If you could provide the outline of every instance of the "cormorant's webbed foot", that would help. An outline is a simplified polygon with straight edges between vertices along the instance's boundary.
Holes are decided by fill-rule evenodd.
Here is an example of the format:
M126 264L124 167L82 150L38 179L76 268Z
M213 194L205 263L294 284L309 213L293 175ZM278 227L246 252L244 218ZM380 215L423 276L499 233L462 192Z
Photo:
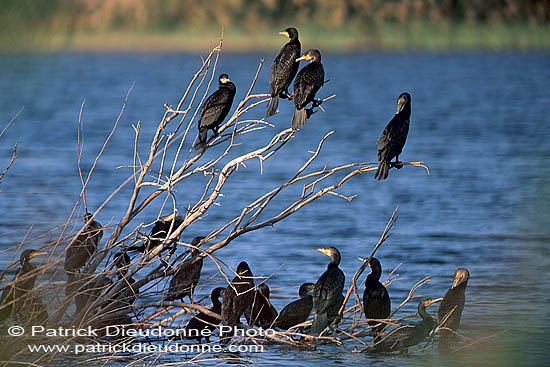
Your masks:
M289 95L288 91L281 91L279 94L279 98L284 99L291 99L291 95Z
M323 101L319 98L319 99L313 101L312 104L312 108L313 108L317 107L321 105Z
M403 167L402 162L398 160L398 158L397 156L394 162L390 162L390 168L394 167L398 169L404 168Z

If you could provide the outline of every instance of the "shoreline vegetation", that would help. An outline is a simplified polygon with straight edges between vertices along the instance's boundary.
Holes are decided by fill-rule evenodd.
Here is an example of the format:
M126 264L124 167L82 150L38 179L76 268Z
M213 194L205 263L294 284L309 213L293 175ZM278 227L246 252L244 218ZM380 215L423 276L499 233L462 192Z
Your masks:
M547 0L461 0L414 0L348 0L344 1L324 0L211 0L202 2L191 0L50 0L46 1L26 0L0 0L0 51L61 51L65 50L116 51L209 51L211 45L216 45L224 28L224 51L277 50L285 41L276 33L288 27L297 27L304 45L313 44L325 50L344 51L432 49L436 50L501 49L550 49L550 6Z
M400 24L387 24L362 30L349 27L333 30L314 26L302 27L300 36L304 44L316 44L320 48L333 51L354 51L385 50L389 51L408 50L545 50L550 49L550 25L511 24L507 25L469 24L435 24L420 22L406 25ZM207 51L218 42L222 30L222 26L202 27L184 27L175 31L159 30L148 31L136 30L94 30L70 32L53 31L0 36L0 52L17 52L36 51L45 52L68 51L93 51L190 52ZM224 27L224 51L229 52L239 52L277 50L285 40L278 36L279 28L265 29L254 31L229 27Z

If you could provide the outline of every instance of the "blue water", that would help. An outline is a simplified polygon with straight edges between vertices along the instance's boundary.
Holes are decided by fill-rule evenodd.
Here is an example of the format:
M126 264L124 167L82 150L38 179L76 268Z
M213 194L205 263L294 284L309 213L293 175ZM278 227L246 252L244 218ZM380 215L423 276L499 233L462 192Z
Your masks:
M403 300L413 283L428 275L432 280L417 293L421 296L441 297L450 285L455 267L467 267L471 273L461 333L473 339L495 336L454 356L453 363L475 365L538 365L547 358L548 334L550 210L550 123L547 110L550 105L550 53L530 53L369 53L323 54L327 82L318 96L336 95L306 125L276 156L264 163L261 176L257 160L238 170L224 187L224 195L203 219L186 229L182 238L186 241L217 228L238 215L243 206L290 178L326 133L333 130L313 168L353 162L375 161L378 136L395 111L396 96L407 90L412 96L411 130L401 160L426 162L431 172L412 167L391 171L388 180L377 183L369 172L352 178L338 192L358 196L350 203L329 194L276 225L244 235L215 254L232 266L245 259L257 276L268 276L275 307L280 309L295 296L299 283L315 281L325 269L328 258L312 248L328 244L339 248L348 285L360 263L356 256L368 256L396 205L400 206L392 237L376 253L384 268L383 278L400 263L399 280L388 287L394 308ZM83 102L84 146L82 165L87 173L116 120L129 89L134 86L115 133L96 168L86 193L89 208L94 210L132 173L134 126L141 120L140 157L145 160L153 133L164 112L164 102L175 106L201 62L198 54L53 53L49 54L1 54L0 105L1 128L23 108L22 112L0 139L0 171L8 164L14 144L18 142L17 159L0 184L0 248L6 249L22 241L30 230L29 239L66 222L81 189L77 166L77 127L80 108ZM266 352L247 356L257 365L287 365L299 359L301 365L439 365L450 362L437 354L437 347L399 357L358 355L333 346L305 351L269 346ZM236 103L244 97L261 58L267 58L254 92L266 92L272 54L222 54L217 73L226 72L237 86ZM264 146L275 133L290 126L292 104L281 100L279 114L268 120L276 126L237 139L241 144L217 168L239 153ZM127 208L130 190L126 187L100 212L97 219L105 225L116 225ZM179 211L196 202L208 177L199 177L177 186L175 194ZM149 223L172 206L170 199L162 211L166 196L159 197L130 224ZM203 279L216 278L199 285L199 295L207 295L220 279L213 261L205 260ZM284 191L263 218L289 205L300 191L301 187ZM160 300L164 282L148 290L142 302ZM13 258L13 250L0 254L0 269L6 268ZM36 248L57 237L55 231L28 245ZM416 302L408 303L398 315L415 314ZM244 117L261 118L265 112L264 104ZM221 152L224 147L212 148L200 162ZM187 141L178 164L188 157L190 145ZM164 362L180 360L182 356L166 355ZM178 118L167 129L173 131ZM103 243L112 232L106 230Z

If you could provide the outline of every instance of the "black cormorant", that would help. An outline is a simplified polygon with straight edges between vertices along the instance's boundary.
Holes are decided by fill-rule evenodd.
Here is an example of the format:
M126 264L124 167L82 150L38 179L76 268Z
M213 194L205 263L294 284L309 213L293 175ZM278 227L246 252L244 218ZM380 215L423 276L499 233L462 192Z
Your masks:
M444 351L448 351L450 348L450 339L452 335L452 331L442 329L447 328L456 331L459 326L465 302L465 293L469 276L468 270L464 268L457 268L454 274L454 279L452 287L447 291L440 305L438 312L438 317L441 329L440 333L439 350ZM446 317L447 319L442 324L442 322Z
M185 339L195 339L199 344L203 337L201 334L201 330L208 329L211 333L221 321L215 317L209 316L201 312L192 318L189 322L186 327ZM225 288L219 287L213 290L211 294L211 298L213 307L208 310L221 315L221 309L222 305L219 299L220 295L223 293ZM209 336L204 336L206 342L210 342Z
M339 251L334 247L329 246L316 249L331 257L332 261L329 264L326 271L320 277L315 285L313 292L313 310L316 314L312 324L311 332L315 334L320 334L338 314L338 310L342 304L343 298L342 293L346 276L338 266L340 262L341 258Z
M266 113L266 118L276 114L279 98L288 98L288 89L298 70L300 62L296 60L300 57L301 49L301 44L298 38L298 31L294 28L288 28L284 31L278 33L286 36L290 39L279 51L271 67L269 84L270 88L270 94L271 98L268 105Z
M96 276L88 282L78 282L83 284L78 289L74 298L75 302L76 309L75 314L79 314L84 308L87 304L91 304L97 300L101 295L112 283L110 279L104 276Z
M198 249L192 248L191 253L192 257L183 262L179 265L170 282L167 296L164 300L169 301L177 299L183 300L184 296L188 296L192 302L193 291L199 281L203 263L203 257L198 260L195 259L199 253ZM206 237L198 236L192 240L191 245L196 246Z
M369 264L372 269L365 282L365 289L363 295L363 306L365 317L368 319L386 319L390 316L391 308L390 298L387 290L379 280L382 272L382 268L378 259L373 257L370 261ZM385 323L373 329L375 335L379 333L385 327ZM381 323L374 321L368 321L368 324L373 326Z
M102 225L94 219L73 242L70 246L67 247L65 254L65 261L64 268L67 275L67 280L66 295L70 295L75 291L77 286L76 275L77 270L84 266L96 250L103 233ZM82 220L86 223L92 218L92 213L86 213Z
M41 325L46 326L49 320L49 316L47 308L40 298L36 295L32 293L29 293L25 302L24 309L25 314L24 316L25 320L24 324L27 326Z
M310 49L301 57L295 60L310 60L310 63L301 69L296 77L293 87L293 98L295 106L295 110L292 119L291 125L294 130L298 130L305 124L306 120L313 112L313 107L319 106L319 102L314 101L316 93L324 83L324 69L321 63L321 55L319 51L315 49ZM310 102L314 102L311 109L306 109L306 105Z
M416 345L423 341L429 334L435 325L434 320L426 310L426 307L437 301L441 300L441 298L425 298L420 301L418 305L418 312L422 318L422 320L414 324L401 326L393 330L379 340L381 340L369 351L374 352L389 352L396 351L405 352L408 348Z
M268 286L264 283L258 285L258 289L254 293L253 303L244 312L247 322L249 326L258 326L262 328L267 329L271 327L278 314L278 312L270 302L269 298L270 296L270 291Z
M299 293L300 299L292 302L285 306L281 311L274 324L274 326L285 330L302 323L306 321L312 311L313 305L313 298L311 292L314 288L314 283L305 283L300 286Z
M400 163L398 157L401 153L406 141L409 129L411 112L411 98L410 94L405 92L400 95L397 100L397 111L393 118L387 125L382 133L378 142L378 156L379 166L375 174L375 179L382 180L386 179L391 165L399 169L403 167L395 164ZM390 161L395 157L395 162Z
M230 111L236 91L236 87L230 80L227 74L221 74L219 77L219 88L207 98L203 105L199 115L199 120L198 124L199 134L197 141L194 147L196 151L203 152L206 146L208 129L212 129L216 135L218 127L223 121Z
M135 251L143 253L153 250L163 242L167 238L183 223L184 219L182 215L178 213L172 213L168 215L160 217L155 223L147 239L144 243L138 246L131 246L126 249L126 251ZM175 239L169 243L172 245L176 243L178 239ZM167 245L163 250L163 251L169 248Z
M254 297L254 280L252 272L247 263L244 261L237 266L237 274L228 287L224 291L222 303L221 314L224 325L229 326L234 326L238 324L241 316L248 307L252 304Z
M36 256L49 254L46 252L42 252L32 249L28 249L21 252L20 260L21 268L17 271L14 279L11 284L5 288L0 299L0 321L4 320L14 314L23 310L23 306L30 292L33 288L38 274L36 273L37 266L31 263L30 260Z
M131 264L130 258L126 252L119 252L114 255L113 260L117 270L117 276L118 280L114 283L122 282L125 286L110 299L110 303L115 306L110 308L120 312L122 309L126 309L137 300L137 290L134 289L133 285L136 281L132 277L128 277L127 272L128 271L127 267Z

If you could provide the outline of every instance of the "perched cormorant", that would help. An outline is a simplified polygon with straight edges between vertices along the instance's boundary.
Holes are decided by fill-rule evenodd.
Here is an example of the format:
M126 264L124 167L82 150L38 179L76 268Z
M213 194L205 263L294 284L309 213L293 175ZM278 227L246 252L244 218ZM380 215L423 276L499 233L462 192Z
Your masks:
M293 97L295 108L291 123L292 129L297 130L301 128L305 123L307 118L313 113L313 108L319 105L319 101L314 101L316 93L324 83L324 69L321 63L321 55L319 51L315 49L310 49L301 57L295 60L310 60L310 63L301 69L296 77L293 87ZM313 102L312 109L306 109L305 107L309 102Z
M42 252L32 249L28 249L21 252L20 260L21 268L17 271L14 279L11 284L5 288L0 299L0 321L4 320L13 314L23 310L23 306L30 292L34 287L35 281L38 274L36 273L37 266L31 263L30 260L36 256L49 254L46 252Z
M92 255L97 249L98 244L102 237L103 233L102 225L94 219L73 242L70 246L67 247L65 254L65 261L64 268L67 275L66 295L72 294L78 286L76 280L76 272L85 265ZM82 219L86 224L92 217L92 213L86 213Z
M222 322L227 326L234 326L238 324L240 317L244 312L252 303L254 299L254 281L252 272L247 263L244 261L237 266L237 274L228 287L224 291L221 310Z
M408 348L416 345L423 341L429 334L435 325L434 320L426 310L426 307L437 301L441 300L441 298L427 298L420 300L418 306L418 312L422 318L422 320L414 324L401 326L391 331L378 342L370 352L390 352L399 350L401 352L405 352Z
M101 313L92 320L92 325L103 333L105 327L112 325L127 325L132 323L132 318L129 314L131 305L137 300L137 294L138 290L134 288L135 280L127 275L127 268L130 263L130 258L125 251L116 253L113 258L113 262L117 270L116 275L118 279L113 281L106 281L99 285L106 289L104 293L110 292L113 287L117 287L118 284L122 283L123 287L108 299L101 304ZM97 297L103 292L100 290Z
M410 94L405 92L400 95L397 100L397 111L393 118L387 125L382 133L378 142L378 156L379 166L374 177L378 180L385 180L388 176L390 166L392 165L399 169L403 167L395 164L401 163L398 158L401 153L406 141L409 129L411 112L411 98ZM395 157L395 162L390 161Z
M203 152L206 146L208 129L212 129L216 135L218 127L223 121L230 111L236 91L236 87L230 80L227 74L221 74L219 77L219 88L207 98L203 105L199 115L199 120L198 124L199 134L197 141L194 147L196 151Z
M110 303L115 306L111 308L117 311L124 309L133 304L137 299L137 290L132 289L135 281L132 277L127 277L128 266L131 262L129 255L125 252L119 252L114 255L113 260L117 270L117 276L118 280L114 284L122 282L126 285L110 299ZM107 305L102 306L106 307Z
M76 309L75 314L79 314L83 310L86 305L90 303L90 304L98 299L105 289L107 289L112 283L110 279L104 276L97 276L89 281L84 283L78 290L74 298L75 300Z
M306 321L312 311L313 305L313 298L311 292L314 288L314 283L305 283L300 286L299 293L300 299L292 302L285 306L281 311L274 324L274 326L285 330L302 323Z
M438 318L440 323L447 317L446 321L441 324L439 347L439 351L448 351L450 348L450 339L452 335L452 332L448 330L444 330L441 328L447 328L456 331L459 326L465 302L465 293L469 276L468 270L464 268L457 268L454 274L454 279L452 287L447 291L440 305L438 312Z
M186 296L190 297L191 302L194 289L199 281L203 263L203 257L193 263L196 257L199 253L198 249L192 248L191 253L192 257L179 265L170 282L167 296L166 296L165 301L172 301L176 299L182 299ZM206 237L198 236L192 240L191 245L196 246Z
M269 287L264 283L258 285L258 289L254 293L253 303L244 311L248 326L258 326L265 329L270 328L279 313L270 302L269 298L270 294Z
M37 325L41 325L46 326L49 320L49 316L47 308L39 297L31 292L29 292L24 307L24 312L27 312L24 316L25 320L24 325L29 326Z
M298 31L294 28L288 28L278 34L284 35L290 39L279 51L271 67L269 84L270 88L270 94L271 98L267 107L266 118L276 114L279 98L288 98L288 89L292 81L296 75L299 67L299 61L296 60L300 57L301 49L301 44L298 38Z
M182 215L178 213L172 213L168 215L160 217L155 223L146 241L142 244L138 246L131 246L126 249L126 251L135 251L143 253L153 250L158 246L178 228L183 223L184 219ZM172 245L178 240L175 239L169 243ZM163 251L169 248L167 245L163 250Z
M203 337L201 334L201 330L208 329L211 333L221 321L218 319L200 312L192 318L189 322L186 327L185 339L195 339L199 344ZM225 288L219 287L213 290L211 294L211 298L213 307L208 310L221 315L221 303L219 298L222 294ZM206 342L210 342L209 336L204 336Z
M332 261L328 264L327 269L320 277L315 285L313 292L313 309L315 316L311 328L311 332L315 334L320 334L338 314L338 310L342 304L343 298L342 293L345 280L345 275L339 267L341 257L339 251L334 247L328 246L321 248L315 249L331 257Z
M363 295L363 306L365 317L368 319L386 319L390 316L391 306L390 298L387 290L379 280L382 272L382 268L378 259L373 257L370 261L371 272L367 277L365 284L365 289ZM375 335L379 333L385 327L385 323L373 329ZM368 321L368 324L373 326L381 323L374 321Z

